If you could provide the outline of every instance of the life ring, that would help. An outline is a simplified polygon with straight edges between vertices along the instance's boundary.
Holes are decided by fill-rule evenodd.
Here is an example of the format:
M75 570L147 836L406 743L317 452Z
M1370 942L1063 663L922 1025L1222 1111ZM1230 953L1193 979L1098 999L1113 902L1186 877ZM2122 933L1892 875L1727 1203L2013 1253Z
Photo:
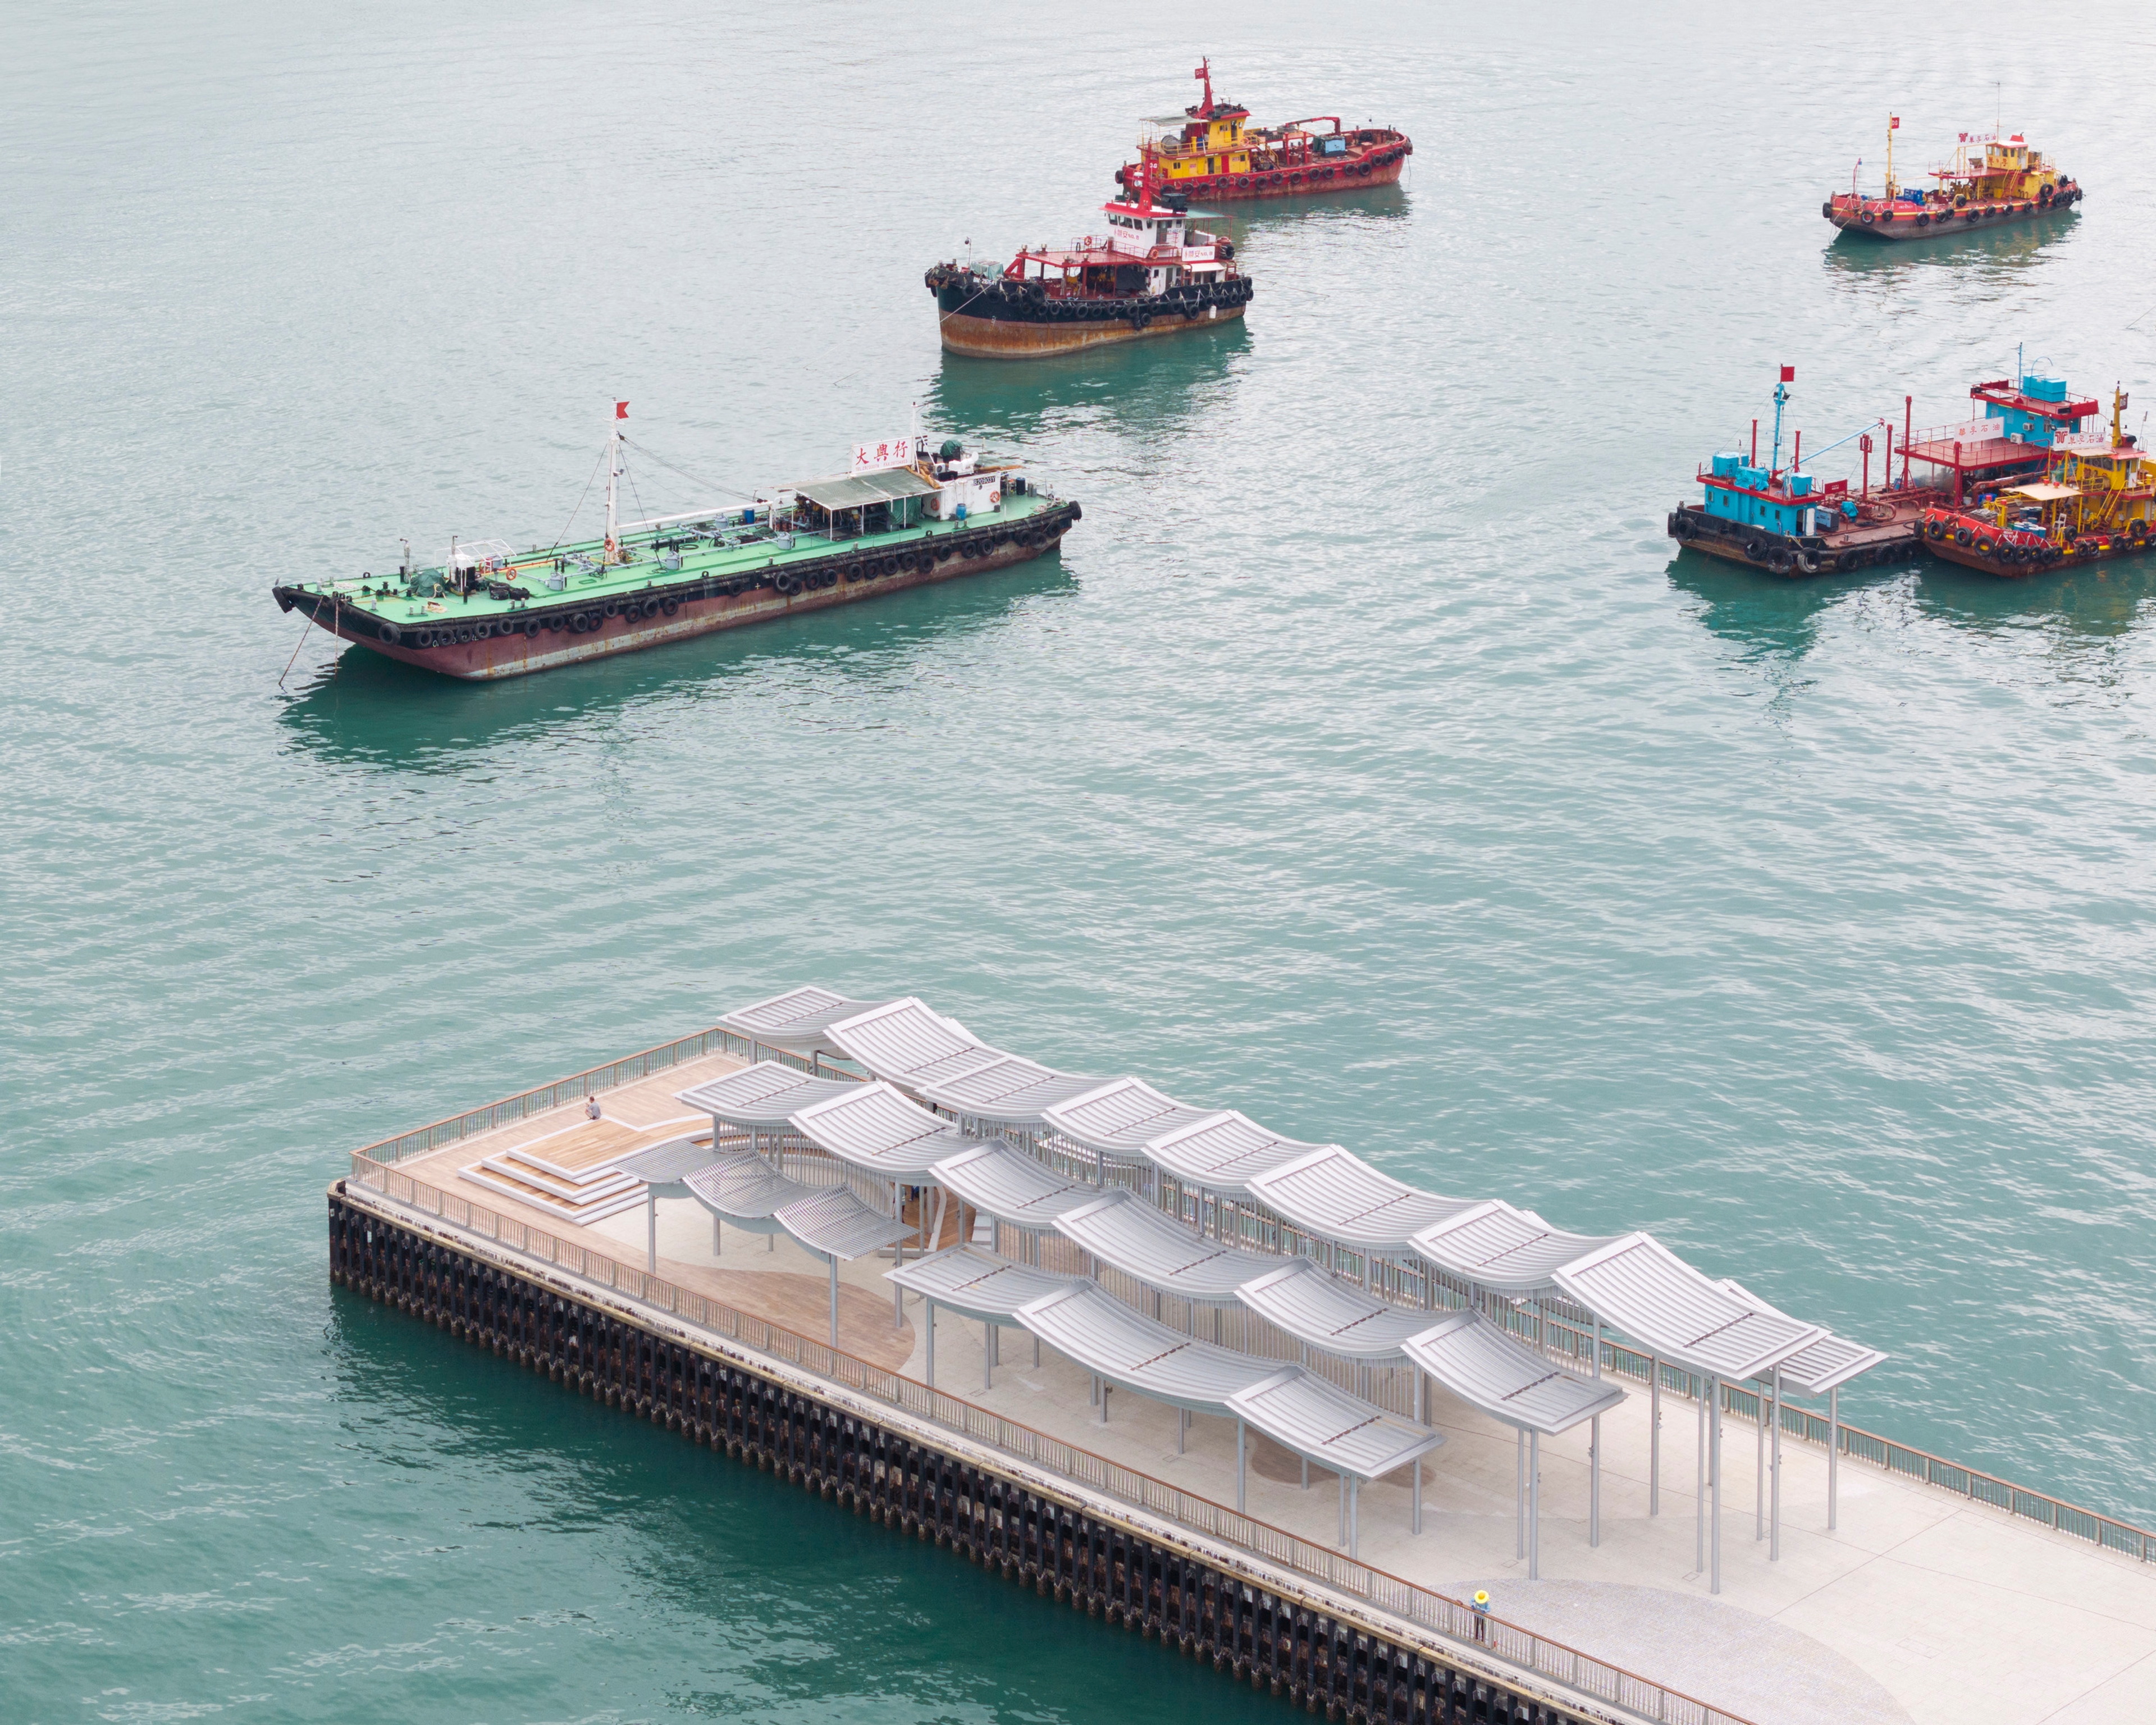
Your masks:
M391 622L384 621L378 625L378 637L384 644L393 646L401 644L402 633L398 625Z

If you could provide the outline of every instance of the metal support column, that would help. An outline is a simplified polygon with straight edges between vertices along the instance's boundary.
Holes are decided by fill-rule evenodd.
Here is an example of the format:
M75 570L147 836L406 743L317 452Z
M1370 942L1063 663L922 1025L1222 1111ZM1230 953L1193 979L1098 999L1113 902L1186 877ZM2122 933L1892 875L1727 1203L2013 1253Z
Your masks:
M1423 1458L1418 1455L1413 1465L1414 1471L1412 1488L1410 1532L1419 1536L1422 1530L1422 1478Z
M1722 1505L1722 1430L1720 1385L1718 1378L1709 1378L1707 1385L1711 1404L1709 1409L1709 1478L1715 1498L1711 1536L1711 1593L1717 1596L1721 1590L1721 1538Z
M1245 1428L1243 1421L1239 1416L1236 1429L1236 1508L1239 1513L1244 1512L1245 1508L1246 1452L1245 1443Z
M1528 1430L1524 1426L1516 1429L1516 1558L1525 1557L1527 1544L1526 1507L1527 1478L1527 1445Z
M655 1195L650 1187L647 1185L647 1270L655 1274L657 1265L655 1229Z
M1598 1413L1590 1420L1590 1491L1589 1548L1599 1548L1601 1491L1600 1416ZM1593 1378L1598 1381L1602 1374L1602 1330L1599 1317L1594 1319L1593 1332Z
M1661 1379L1659 1357L1650 1359L1650 1517L1659 1516L1659 1481L1661 1420Z
M834 1253L829 1257L829 1326L830 1345L835 1349L839 1343L839 1260Z
M1770 1501L1770 1561L1779 1561L1781 1512L1781 1368L1778 1365L1774 1373L1772 1414L1774 1425L1769 1459L1772 1475Z
M1538 1432L1530 1432L1529 1436L1528 1464L1528 1533L1527 1546L1528 1579L1539 1579L1539 1480Z
M1828 1531L1835 1531L1837 1524L1838 1496L1838 1456L1839 1450L1838 1390L1837 1387L1829 1391L1830 1445L1828 1477Z

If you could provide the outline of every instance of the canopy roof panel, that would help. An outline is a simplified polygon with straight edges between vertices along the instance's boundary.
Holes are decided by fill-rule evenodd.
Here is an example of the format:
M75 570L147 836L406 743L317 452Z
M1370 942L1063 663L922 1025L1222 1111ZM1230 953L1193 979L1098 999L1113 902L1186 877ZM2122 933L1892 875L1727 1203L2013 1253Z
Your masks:
M1183 1182L1225 1195L1248 1195L1247 1180L1325 1147L1281 1137L1262 1127L1239 1111L1229 1110L1208 1115L1148 1139L1142 1147L1145 1156Z
M1284 1331L1313 1347L1344 1358L1374 1361L1403 1358L1405 1341L1428 1327L1432 1314L1394 1306L1350 1283L1341 1281L1307 1259L1298 1258L1245 1283L1235 1291L1240 1302Z
M850 509L902 498L930 495L938 490L937 485L906 468L894 468L866 474L839 475L792 484L788 489L829 510Z
M1095 1194L1093 1201L1061 1212L1053 1219L1055 1230L1100 1259L1153 1288L1203 1303L1234 1304L1240 1285L1264 1273L1279 1260L1272 1256L1232 1248L1195 1232L1142 1198L1125 1189Z
M903 997L832 1024L829 1033L841 1052L859 1062L878 1078L912 1086L921 1074L932 1072L958 1057L974 1055L973 1065L983 1065L1000 1051L988 1050L962 1025L936 1013L916 997Z
M1130 1156L1142 1153L1147 1144L1157 1137L1212 1117L1217 1111L1193 1108L1178 1102L1136 1077L1122 1077L1042 1111L1046 1122L1073 1142L1098 1153Z
M677 1100L733 1125L773 1130L784 1126L796 1110L860 1087L857 1079L814 1079L791 1067L776 1061L762 1061L713 1081L675 1092Z
M1070 1358L1111 1383L1178 1408L1224 1415L1229 1412L1227 1399L1280 1371L1279 1363L1260 1360L1189 1337L1141 1315L1091 1282L1081 1282L1021 1307L1014 1315L1019 1323Z
M1314 1235L1378 1252L1404 1254L1412 1249L1412 1236L1419 1230L1455 1216L1479 1201L1445 1198L1411 1188L1372 1167L1338 1146L1327 1146L1249 1180L1248 1190L1276 1214Z
M1101 1196L1101 1189L1060 1176L1039 1161L1015 1149L1005 1140L998 1137L941 1160L932 1169L935 1178L959 1199L1000 1221L1029 1230L1048 1229L1059 1214L1093 1202Z
M619 1171L644 1183L660 1195L687 1196L685 1177L711 1167L724 1158L715 1156L711 1142L684 1137L671 1140L624 1158L613 1164Z
M1887 1354L1827 1331L1821 1331L1820 1338L1779 1363L1784 1383L1805 1394L1820 1395L1838 1388L1886 1360ZM1770 1312L1777 1310L1727 1277L1722 1284L1738 1297Z
M1625 1399L1625 1390L1609 1379L1589 1379L1559 1368L1472 1310L1450 1315L1409 1340L1405 1349L1409 1359L1454 1394L1493 1418L1522 1429L1553 1436L1617 1405Z
M932 1102L958 1113L1006 1124L1034 1126L1042 1123L1044 1108L1098 1088L1105 1081L1096 1077L1064 1074L1023 1057L998 1053L994 1058L932 1082L923 1082L915 1086Z
M913 1225L874 1210L846 1187L829 1188L787 1204L774 1213L774 1219L799 1243L824 1256L850 1260L893 1245L913 1233Z
M1553 1272L1559 1290L1644 1348L1702 1374L1739 1381L1757 1376L1815 1343L1825 1333L1816 1326L1803 1324L1703 1275L1645 1234L1635 1233Z
M852 999L821 987L804 985L721 1015L719 1024L748 1038L804 1055L834 1048L825 1034L831 1024L867 1010L878 1003Z
M1069 1288L1075 1280L1014 1262L972 1245L958 1245L886 1273L886 1279L962 1316L983 1322L1015 1323L1019 1307Z
M1419 1230L1412 1238L1415 1251L1430 1263L1476 1285L1509 1295L1525 1295L1555 1287L1553 1271L1614 1242L1617 1236L1589 1236L1553 1229L1535 1213L1519 1209L1502 1200L1492 1200L1463 1210L1450 1219Z
M918 1179L929 1174L937 1161L981 1142L963 1134L949 1122L917 1106L889 1084L880 1080L846 1086L844 1092L802 1109L790 1117L791 1127L813 1144L842 1160L891 1178Z
M743 1155L732 1158L685 1177L683 1183L690 1196L721 1219L762 1233L773 1231L772 1219L780 1208L812 1195L819 1190L785 1177L757 1156Z
M1297 1455L1339 1473L1374 1481L1443 1445L1443 1435L1369 1404L1326 1379L1300 1367L1290 1367L1229 1398L1228 1408L1247 1423Z

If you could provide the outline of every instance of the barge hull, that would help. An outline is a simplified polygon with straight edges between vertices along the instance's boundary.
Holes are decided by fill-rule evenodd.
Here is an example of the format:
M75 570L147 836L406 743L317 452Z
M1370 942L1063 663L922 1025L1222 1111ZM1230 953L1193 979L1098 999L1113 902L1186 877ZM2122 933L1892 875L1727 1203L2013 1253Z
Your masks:
M907 570L867 582L839 578L834 584L786 594L768 585L741 593L677 599L675 613L651 618L599 617L597 627L577 633L565 627L531 634L518 632L479 640L421 648L386 642L372 633L372 621L343 610L331 596L284 588L276 591L280 605L305 613L326 630L390 659L465 680L500 680L642 649L660 644L1014 565L1055 551L1077 517L1076 505L1064 505L1050 514L1039 543L1013 539L973 557L960 553L938 560L932 570ZM854 548L848 545L826 561L844 562ZM670 595L654 586L649 597L664 603ZM812 563L788 565L794 572L819 567Z
M1892 223L1864 224L1860 218L1834 210L1826 218L1840 231L1883 242L1915 241L1951 237L2035 223L2072 208L2072 201L2062 199L2050 204L2035 206L2025 213L2018 210L1987 215L1980 210L1960 210L1918 226L1917 218L1898 218Z
M1318 172L1286 171L1268 173L1168 180L1155 189L1185 193L1202 203L1338 194L1398 182L1406 167L1405 153L1390 161L1373 166L1368 174L1345 167L1329 177Z
M660 1323L482 1245L360 1199L340 1181L328 1196L331 1280L621 1410L757 1467L906 1536L933 1543L1057 1602L1147 1636L1327 1719L1428 1725L1502 1719L1509 1725L1581 1725L1623 1716L1541 1695L1408 1632L1406 1627L1301 1588L1283 1575L1113 1502L1061 1490L884 1409L856 1405L847 1394L702 1337L670 1333Z
M1245 305L1206 306L1198 317L1186 318L1179 315L1155 318L1139 327L1125 319L1053 323L982 317L968 313L938 311L942 345L947 351L973 358L1026 359L1176 334L1189 330L1213 327L1244 315Z
M1820 538L1806 538L1728 522L1695 504L1681 505L1668 516L1667 532L1681 547L1774 575L1800 578L1913 561L1922 542L1921 503L1912 498L1897 505L1894 521L1863 523Z

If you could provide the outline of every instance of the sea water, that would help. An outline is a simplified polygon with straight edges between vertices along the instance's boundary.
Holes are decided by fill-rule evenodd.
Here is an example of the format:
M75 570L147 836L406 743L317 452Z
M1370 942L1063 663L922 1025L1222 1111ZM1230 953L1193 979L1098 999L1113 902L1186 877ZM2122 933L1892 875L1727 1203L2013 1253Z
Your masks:
M994 1042L1073 1070L1138 1074L1450 1194L1503 1195L1573 1230L1650 1229L1703 1266L1892 1356L1844 1399L1856 1423L2145 1523L2153 1515L2151 574L2130 562L2010 584L1934 563L1792 584L1674 552L1663 523L1712 451L1744 447L1784 363L1809 452L1881 418L1947 424L2015 364L2150 400L2149 162L2118 143L2156 49L1965 7L1917 54L1829 54L1884 28L1875 10L1756 18L1728 8L1241 8L1205 29L1134 6L928 15L912 7L284 7L49 8L11 18L0 115L5 597L0 616L6 1129L0 1189L0 1713L13 1720L1158 1719L1270 1715L1273 1703L329 1286L322 1195L353 1146L687 1030L798 980L923 997ZM542 544L595 523L588 481L614 399L629 402L630 511L689 508L840 467L854 439L906 421L1011 454L1086 510L1061 554L1006 572L496 687L459 685L331 646L270 602L272 582L384 570L462 535ZM1194 101L1204 53L1221 90L1268 121L1331 110L1403 126L1417 147L1399 188L1220 214L1258 292L1245 324L1048 366L943 359L922 270L1091 230L1140 120ZM1820 201L1879 172L1888 112L1911 179L1997 110L2084 179L2087 203L2051 222L1903 249L1831 241ZM1853 442L1815 470L1861 480Z

